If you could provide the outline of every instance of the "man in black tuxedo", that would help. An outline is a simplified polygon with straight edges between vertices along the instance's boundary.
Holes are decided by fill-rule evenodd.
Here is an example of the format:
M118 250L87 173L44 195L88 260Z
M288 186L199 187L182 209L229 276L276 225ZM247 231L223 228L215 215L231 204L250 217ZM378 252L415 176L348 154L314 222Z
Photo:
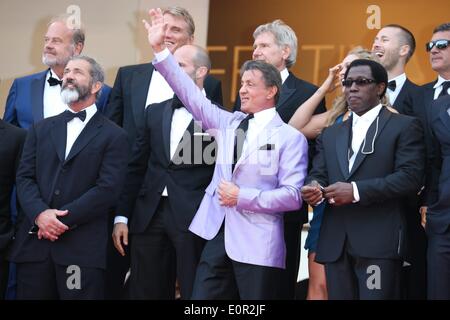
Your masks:
M381 63L386 69L388 76L388 86L387 93L391 104L400 114L413 115L412 105L413 103L412 98L418 93L419 87L407 78L405 72L405 67L408 62L414 53L416 45L415 39L413 35L409 30L402 26L394 24L390 24L382 28L375 37L372 48L374 54L379 57ZM402 294L405 299L426 299L426 236L424 230L421 225L421 217L419 212L420 204L420 199L418 195L413 195L405 204L409 214L406 215L407 229L407 237L409 245L405 264L402 270Z
M274 21L257 27L253 34L254 42L253 60L262 60L275 66L280 72L282 80L282 87L280 97L276 107L277 112L285 123L288 123L298 107L311 97L318 88L312 84L296 77L289 69L295 64L297 56L297 38L295 32L281 20ZM300 261L301 231L303 224L308 221L308 206L304 203L299 211L291 212L284 215L285 229L285 239L287 252L286 265L284 272L283 289L284 299L295 299L295 289ZM308 139L309 151L309 164L314 154L314 141ZM315 110L314 114L324 113L326 110L324 99ZM240 98L238 94L233 111L239 111L241 104Z
M175 279L178 278L182 299L187 299L191 297L196 270L205 241L188 230L190 224L195 214L213 175L216 144L210 135L202 131L201 126L195 123L192 117L175 95L173 99L151 105L146 109L144 129L138 135L130 162L124 190L117 212L130 218L130 232L132 236L131 256L130 299L164 299L169 300L175 298ZM180 48L179 63L201 90L211 65L205 50L195 46ZM124 256L123 242L128 242L128 224L116 223L114 230L114 243L119 252Z
M17 189L20 205L18 228L10 256L11 260L17 263L17 298L22 299L102 299L104 295L104 271L106 263L107 223L108 215L117 203L123 184L126 171L128 144L125 132L98 112L95 104L96 96L102 87L104 76L103 71L96 61L88 57L79 56L71 59L64 70L62 98L69 105L69 109L59 115L43 120L29 129L17 175Z
M307 179L307 185L302 188L302 196L310 205L316 205L322 201L327 201L318 246L316 261L325 264L326 270L329 299L391 299L400 297L399 279L406 242L404 234L405 226L405 210L402 203L406 197L416 194L422 185L425 158L422 129L419 120L406 116L391 113L379 103L385 93L388 84L386 70L377 62L366 60L355 60L350 65L345 75L344 84L346 100L353 114L349 120L325 129L317 141L317 154L313 162L313 167Z
M162 102L172 98L174 93L168 84L154 68L151 62L135 65L122 67L118 71L107 109L107 114L110 119L120 126L124 128L128 135L130 147L134 144L138 132L145 126L145 111L148 105ZM165 20L168 24L165 40L169 49L173 53L178 48L186 44L192 44L194 40L195 25L192 17L186 9L179 7L169 7L164 10ZM110 242L108 258L107 285L108 298L116 299L124 296L122 288L124 281L125 275L129 267L129 255L121 257ZM204 88L209 98L222 105L222 95L221 82L208 75L204 83ZM114 218L112 217L110 227L112 231ZM118 222L126 223L127 221L119 220Z
M449 162L450 98L449 94L450 78L450 22L436 27L432 39L427 45L427 49L430 53L430 59L433 69L439 73L438 80L433 86L434 92L429 85L425 92L425 99L430 98L436 99L430 106L425 105L429 127L430 147L428 148L429 154L429 164L427 172L427 179L425 203L427 207L423 221L428 239L427 261L428 265L428 299L450 299L450 252L449 248L450 242L450 204Z
M11 211L10 202L15 180L16 171L19 161L23 145L26 135L26 131L11 125L0 119L0 207L0 301L4 298L7 285L8 275L8 263L6 260L6 250L12 239L14 233L11 218Z

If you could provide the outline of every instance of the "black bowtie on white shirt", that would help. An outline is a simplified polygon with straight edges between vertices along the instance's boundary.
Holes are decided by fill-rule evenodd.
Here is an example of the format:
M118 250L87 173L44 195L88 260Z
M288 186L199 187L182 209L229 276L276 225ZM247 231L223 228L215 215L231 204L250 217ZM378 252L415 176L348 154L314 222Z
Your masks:
M86 119L83 121L76 117L71 120L67 122L67 135L66 144L65 159L69 154L71 149L76 140L92 117L94 116L97 111L97 106L94 104L82 110L86 110ZM71 112L76 113L69 108L67 110Z
M58 115L65 111L69 107L61 100L61 86L58 85L52 86L47 82L51 75L52 77L60 80L56 74L50 70L48 70L46 77L44 88L43 103L43 117L46 118Z
M390 104L393 106L407 78L405 73L402 74L392 79L389 79L389 82L394 81L395 81L396 86L395 90L392 90L388 88L387 91L389 99Z

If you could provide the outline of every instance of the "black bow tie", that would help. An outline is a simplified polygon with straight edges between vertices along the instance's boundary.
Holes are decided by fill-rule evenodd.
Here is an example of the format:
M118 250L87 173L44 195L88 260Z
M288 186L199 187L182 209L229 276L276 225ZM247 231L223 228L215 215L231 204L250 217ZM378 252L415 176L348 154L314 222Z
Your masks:
M390 91L395 91L396 89L396 81L394 80L390 81L388 83L388 89L392 90Z
M183 103L181 102L177 96L178 95L174 95L172 103L172 108L174 109L178 109L184 107Z
M64 81L60 80L59 80L53 77L51 71L50 72L50 76L48 80L47 80L50 86L53 86L58 85L62 86L62 82Z
M82 121L84 122L86 118L86 111L84 110L77 113L74 113L68 110L67 110L65 111L64 112L64 117L66 121L67 122L68 122L77 117Z

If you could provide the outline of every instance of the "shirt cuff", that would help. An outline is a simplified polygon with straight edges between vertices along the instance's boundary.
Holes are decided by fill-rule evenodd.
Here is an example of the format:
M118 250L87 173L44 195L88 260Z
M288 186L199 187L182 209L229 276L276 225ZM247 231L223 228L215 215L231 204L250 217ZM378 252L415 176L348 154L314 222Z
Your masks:
M128 218L124 216L116 216L114 219L114 224L121 223L127 224L128 222Z
M360 199L359 192L357 186L355 182L351 182L353 189L353 196L354 200L351 202L356 203L360 201Z
M169 56L170 52L168 48L165 48L165 49L161 51L154 54L157 62L160 62L164 60Z

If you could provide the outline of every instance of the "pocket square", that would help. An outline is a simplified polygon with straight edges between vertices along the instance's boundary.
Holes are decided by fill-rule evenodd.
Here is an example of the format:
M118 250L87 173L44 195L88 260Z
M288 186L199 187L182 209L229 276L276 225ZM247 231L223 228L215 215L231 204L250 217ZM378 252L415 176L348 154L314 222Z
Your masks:
M194 132L194 136L210 136L210 134L205 132Z
M258 149L261 150L275 150L275 144L267 144L262 146Z

